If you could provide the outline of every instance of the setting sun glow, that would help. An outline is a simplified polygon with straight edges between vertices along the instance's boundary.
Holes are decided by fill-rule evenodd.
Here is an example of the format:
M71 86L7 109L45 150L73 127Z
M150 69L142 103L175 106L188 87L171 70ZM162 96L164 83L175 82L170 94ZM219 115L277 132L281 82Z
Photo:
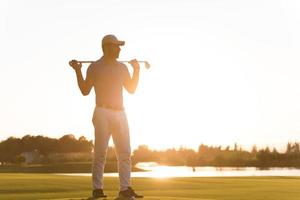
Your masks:
M300 126L300 57L299 1L291 1L285 4L278 1L270 1L272 6L255 1L193 1L158 1L144 2L135 0L131 1L89 1L89 3L78 1L71 4L60 1L6 1L5 5L0 7L0 23L1 43L0 52L2 56L0 71L0 88L1 92L0 117L1 122L0 139L4 139L10 136L21 137L27 134L36 135L40 134L52 137L60 137L65 134L73 134L77 137L83 135L89 139L94 139L92 115L95 104L94 94L83 98L78 89L75 74L68 64L70 59L87 60L96 60L102 55L101 40L104 35L112 33L127 43L121 49L119 60L127 60L135 58L148 61L151 65L150 70L141 65L140 82L134 96L124 92L124 103L129 122L132 148L144 144L152 148L160 149L186 147L197 149L201 143L212 145L233 146L235 142L250 150L252 145L277 147L282 150L288 141L299 140ZM168 175L162 168L161 176ZM83 75L88 66L83 66ZM132 71L131 66L127 68Z

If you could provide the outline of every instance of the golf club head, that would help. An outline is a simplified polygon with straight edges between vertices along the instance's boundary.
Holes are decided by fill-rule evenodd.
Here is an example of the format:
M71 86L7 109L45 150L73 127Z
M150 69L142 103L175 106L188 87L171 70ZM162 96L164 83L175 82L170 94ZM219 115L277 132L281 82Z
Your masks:
M146 69L149 69L150 68L150 64L146 61L145 60L145 65Z

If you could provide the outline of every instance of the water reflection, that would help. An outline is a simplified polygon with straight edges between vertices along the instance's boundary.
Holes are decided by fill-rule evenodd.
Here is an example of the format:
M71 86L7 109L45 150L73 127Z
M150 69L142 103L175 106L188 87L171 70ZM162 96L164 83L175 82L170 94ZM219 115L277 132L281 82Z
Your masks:
M145 172L133 172L132 175L134 177L156 177L160 178L165 177L209 177L232 176L300 176L300 169L290 168L267 168L261 169L254 167L199 167L177 166L168 166L160 165L154 162L147 163L139 163L135 166L144 170L148 170Z
M139 172L131 172L132 177L146 177L157 178L180 177L227 177L232 176L236 177L243 176L300 176L300 169L294 168L264 168L262 169L254 167L199 167L177 166L168 166L160 165L154 162L141 162L136 165L137 168L147 171ZM105 173L104 176L111 177L118 177L118 173ZM82 174L66 174L69 175L91 176L91 173L84 173Z

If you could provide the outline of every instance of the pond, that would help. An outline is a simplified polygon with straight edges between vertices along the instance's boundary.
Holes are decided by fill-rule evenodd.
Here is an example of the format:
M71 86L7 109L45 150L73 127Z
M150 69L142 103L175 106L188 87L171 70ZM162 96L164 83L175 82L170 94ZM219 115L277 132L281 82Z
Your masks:
M170 166L160 165L154 162L141 162L136 165L137 168L147 171L137 172L132 172L131 175L133 177L147 177L158 178L181 177L221 177L232 176L236 177L247 176L300 176L300 168L279 168L275 167L262 169L254 167L203 167L174 166ZM67 175L91 176L91 173L76 173L72 174L62 174ZM109 177L117 177L119 173L105 173L104 176Z

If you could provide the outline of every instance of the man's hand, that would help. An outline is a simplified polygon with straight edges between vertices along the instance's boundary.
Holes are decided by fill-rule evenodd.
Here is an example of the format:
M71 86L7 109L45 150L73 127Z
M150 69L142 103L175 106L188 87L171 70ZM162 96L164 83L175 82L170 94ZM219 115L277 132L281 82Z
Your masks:
M135 59L134 59L130 61L129 62L133 68L135 70L139 71L140 67L140 66L137 60Z
M69 63L70 66L76 71L81 69L82 65L81 63L80 63L76 60L71 60Z

